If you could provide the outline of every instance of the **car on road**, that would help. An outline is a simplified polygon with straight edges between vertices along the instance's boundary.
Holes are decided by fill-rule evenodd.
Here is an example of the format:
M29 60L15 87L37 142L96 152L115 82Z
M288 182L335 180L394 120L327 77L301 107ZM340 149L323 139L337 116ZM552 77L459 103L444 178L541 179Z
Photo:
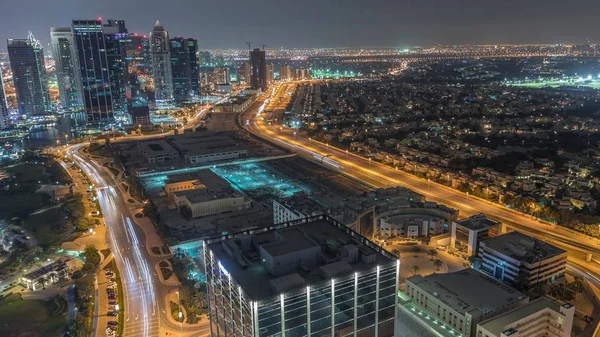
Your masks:
M118 312L116 311L111 311L107 313L107 316L117 316L118 314Z

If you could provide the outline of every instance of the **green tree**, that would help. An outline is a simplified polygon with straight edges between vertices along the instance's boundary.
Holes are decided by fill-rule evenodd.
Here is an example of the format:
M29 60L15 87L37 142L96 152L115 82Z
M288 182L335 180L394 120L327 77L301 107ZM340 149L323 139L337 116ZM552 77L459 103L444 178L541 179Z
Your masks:
M433 261L434 266L435 266L437 271L441 270L440 269L443 265L443 261L441 259L437 259Z
M416 275L420 269L421 268L417 265L413 265L412 269L413 273L413 275Z
M69 336L78 337L89 337L92 332L92 328L87 318L81 315L77 315L69 324L67 330Z
M433 261L436 256L437 258L438 252L436 249L430 249L428 250L428 254L431 258L431 261Z
M413 251L414 257L417 257L417 254L421 252L421 248L417 245L413 245L415 246L412 246L411 251L412 253Z
M98 267L100 263L100 256L97 249L92 245L88 245L80 255L80 256L84 258L85 262L82 268L83 273L89 273L94 271Z

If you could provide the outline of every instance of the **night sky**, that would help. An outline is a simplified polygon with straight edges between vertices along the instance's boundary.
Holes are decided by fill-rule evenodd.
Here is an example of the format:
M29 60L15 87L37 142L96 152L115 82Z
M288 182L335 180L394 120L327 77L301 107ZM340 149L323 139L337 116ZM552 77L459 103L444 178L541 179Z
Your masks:
M419 45L473 43L561 43L600 42L600 1L596 0L362 0L302 0L298 1L274 0L143 0L3 0L0 9L0 50L6 50L6 38L25 38L29 29L46 45L49 41L49 27L54 26L69 26L73 18L124 19L130 32L148 33L158 18L172 36L197 37L201 49L222 48L246 48L245 41L253 41L271 48L280 47L343 47L370 46L403 47Z

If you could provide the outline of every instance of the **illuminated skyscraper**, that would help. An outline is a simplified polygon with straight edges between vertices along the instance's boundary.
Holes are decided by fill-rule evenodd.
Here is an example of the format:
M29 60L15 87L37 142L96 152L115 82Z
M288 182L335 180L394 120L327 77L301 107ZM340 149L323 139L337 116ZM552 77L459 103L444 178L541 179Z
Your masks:
M156 21L154 28L150 35L150 47L152 59L153 76L155 91L155 100L157 103L164 102L169 102L173 101L173 83L168 33L160 23L159 21Z
M274 76L274 66L272 63L268 63L267 65L266 63L266 78L267 84L269 84L273 82Z
M13 76L13 80L17 98L19 113L23 115L42 115L51 111L47 79L43 53L43 49L39 41L38 42L30 31L27 39L8 39L8 52Z
M73 20L72 28L79 64L82 82L83 92L83 96L87 117L87 121L94 124L110 122L113 120L113 101L111 89L110 76L105 42L101 20L85 20Z
M190 86L191 92L189 93L193 96L200 96L199 83L199 77L200 65L198 55L198 43L196 39L192 38L188 38L187 41L189 57L190 63L189 61L190 71Z
M8 108L6 100L6 97L4 89L2 76L2 72L0 70L0 129L5 129L10 128L10 124Z
M126 96L130 99L139 92L142 92L148 94L147 86L151 86L152 82L149 45L149 41L146 35L132 34L128 34L120 39L126 70L125 74L126 92Z
M267 82L265 54L265 51L257 48L250 52L250 65L251 69L250 82L251 88L255 90L261 89L263 91L267 89Z
M121 40L122 38L127 36L127 31L124 20L107 20L107 23L103 25L103 32L105 41L107 64L108 64L112 97L113 101L113 107L114 111L123 111L126 107L126 68L124 52Z
M293 75L293 70L289 65L285 64L286 65L281 65L280 68L279 78L281 81L285 81L292 80L294 76Z
M83 92L78 59L75 49L73 35L70 27L51 27L51 46L55 64L58 86L62 108L65 110L74 110L83 109L84 105L82 96Z
M188 100L192 89L192 73L190 55L188 48L187 39L180 36L178 36L169 40L169 46L171 57L171 69L173 77L173 97L175 98L175 102L182 102Z
M246 84L250 84L250 72L251 74L250 67L250 63L244 63L238 67L237 76L237 78L238 82L242 82Z
M229 67L216 67L218 68L214 68L215 80L215 84L219 84L230 83L231 76Z

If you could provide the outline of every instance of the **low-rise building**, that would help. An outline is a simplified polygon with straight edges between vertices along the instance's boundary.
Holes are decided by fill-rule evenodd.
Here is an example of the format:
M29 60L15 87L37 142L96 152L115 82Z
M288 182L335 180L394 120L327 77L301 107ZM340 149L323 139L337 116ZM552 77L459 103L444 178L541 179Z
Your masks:
M71 259L67 257L63 257L58 260L24 275L21 278L21 282L24 283L26 288L35 291L49 283L56 283L63 279L68 279L69 273L69 269L66 263Z
M501 223L488 217L482 213L475 215L468 218L462 219L452 223L451 236L451 247L454 248L468 256L471 256L477 253L478 243L484 239L490 237L490 231L498 231L500 227Z
M160 163L176 161L179 159L179 155L178 151L171 146L168 142L162 139L152 140L138 143L137 146L138 152L145 158L147 162L152 164L156 163Z
M566 271L567 257L567 252L553 245L518 232L511 232L506 234L482 240L479 244L478 256L481 260L481 270L496 278L520 288L529 288L538 283L545 283L563 275Z
M209 170L202 170L197 172L198 178L197 184L201 185L204 187L178 192L174 192L173 197L175 203L181 212L189 212L189 215L193 218L226 212L235 211L246 209L251 207L251 201L247 199L240 193L232 188L225 180Z
M529 298L506 284L501 283L489 276L474 269L466 269L458 272L443 274L434 274L427 276L417 275L406 279L406 294L419 306L423 308L437 319L463 335L474 337L477 325L481 322L502 313L529 303Z
M291 197L278 200L273 199L273 223L276 224L310 217L318 215L324 214L323 207L311 199L304 193L298 193Z
M206 187L199 179L198 174L194 173L181 173L183 174L169 175L165 183L164 189L169 199L173 198L174 193L184 191L202 188Z
M237 141L225 135L209 133L195 133L191 134L186 134L175 137L172 140L173 145L181 152L187 163L195 165L208 163L225 160L242 158L246 157L248 152L246 148L242 147Z
M575 307L569 303L561 304L546 297L542 297L522 306L482 322L478 324L477 329L476 337L506 337L545 336L570 337L574 319Z
M444 219L432 216L428 216L423 214L409 214L399 214L391 216L383 216L380 220L380 236L386 238L391 238L395 237L402 238L410 238L425 237L442 234L444 231Z

